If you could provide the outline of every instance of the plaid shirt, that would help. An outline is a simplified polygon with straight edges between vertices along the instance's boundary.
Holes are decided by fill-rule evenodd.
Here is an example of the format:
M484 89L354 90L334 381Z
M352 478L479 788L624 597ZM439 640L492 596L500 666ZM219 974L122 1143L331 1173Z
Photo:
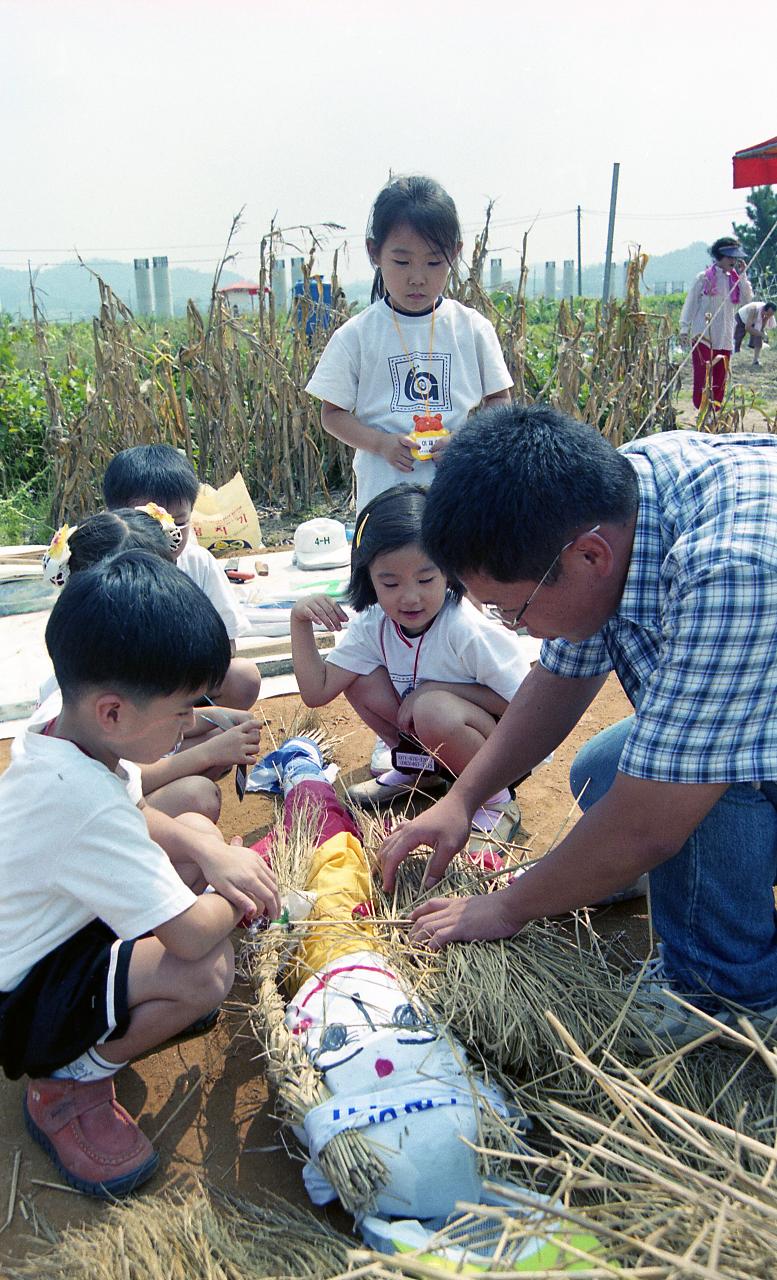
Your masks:
M622 753L619 770L629 775L659 781L696 784L777 780L777 438L770 436L717 436L673 431L622 447L638 476L639 508L627 579L617 611L600 632L578 645L562 640L543 643L541 665L563 677L584 678L615 671L636 710L635 724Z

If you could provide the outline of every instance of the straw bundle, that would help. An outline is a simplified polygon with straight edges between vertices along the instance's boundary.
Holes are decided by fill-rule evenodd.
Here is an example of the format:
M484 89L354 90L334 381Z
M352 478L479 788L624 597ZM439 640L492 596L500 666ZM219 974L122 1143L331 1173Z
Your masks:
M144 1196L108 1209L103 1222L83 1229L68 1228L55 1248L36 1254L28 1261L5 1272L9 1280L117 1280L267 1280L271 1277L328 1277L344 1270L352 1242L313 1216L268 1193L265 1204L259 1205L207 1191L198 1184L193 1189L167 1196Z

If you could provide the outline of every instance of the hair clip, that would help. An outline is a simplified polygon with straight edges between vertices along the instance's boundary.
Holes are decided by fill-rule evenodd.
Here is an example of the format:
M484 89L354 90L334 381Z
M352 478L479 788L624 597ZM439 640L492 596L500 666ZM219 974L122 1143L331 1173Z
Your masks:
M184 534L184 529L176 524L172 516L161 505L150 502L142 506L138 506L136 510L142 511L159 523L163 530L167 534L171 549L175 552L180 547Z
M356 533L354 540L355 547L358 551L364 530L371 513L368 512L362 521Z
M65 523L55 534L42 559L42 568L44 580L57 587L63 587L70 576L69 563L72 553L69 543L71 537L77 530L78 526L71 527Z

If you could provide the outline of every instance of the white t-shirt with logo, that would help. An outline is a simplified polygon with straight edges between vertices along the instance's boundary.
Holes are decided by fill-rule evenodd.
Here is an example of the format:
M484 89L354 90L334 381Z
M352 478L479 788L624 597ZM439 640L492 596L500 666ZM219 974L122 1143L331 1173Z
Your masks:
M363 676L384 666L399 696L426 681L482 685L490 689L509 702L529 671L529 662L519 637L476 609L464 598L459 605L448 599L429 629L420 636L409 637L375 604L352 618L346 631L339 634L335 646L326 656L326 662Z
M433 336L430 315L410 316L394 312L383 298L336 330L324 351L306 391L353 414L364 425L400 435L408 434L414 429L413 415L441 413L443 426L454 434L485 397L507 389L513 385L495 330L482 314L453 300L445 299L435 308ZM361 508L376 495L397 484L408 482L430 485L435 474L435 463L416 461L412 473L402 473L381 457L357 448L353 464L357 482L357 508Z

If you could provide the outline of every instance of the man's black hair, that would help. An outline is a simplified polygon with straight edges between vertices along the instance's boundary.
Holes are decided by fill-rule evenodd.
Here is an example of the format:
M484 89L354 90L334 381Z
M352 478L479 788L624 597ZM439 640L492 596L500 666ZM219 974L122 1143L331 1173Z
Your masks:
M103 491L106 505L112 509L130 506L138 500L154 502L164 507L171 503L186 502L194 506L200 486L191 462L174 447L164 444L137 446L123 450L114 457L107 467L103 481Z
M378 601L369 571L370 565L377 556L414 543L421 545L421 531L427 491L425 487L415 484L401 484L380 493L363 508L356 521L351 558L351 573L347 595L348 603L359 613ZM447 592L456 603L460 602L464 589L457 579L448 576Z
M174 557L168 536L158 521L143 511L129 508L97 513L80 522L69 538L70 559L69 566L71 574L84 570L98 563L107 557L126 550L135 549L152 552L171 562Z
M423 520L423 543L432 559L448 574L482 573L500 582L539 581L570 537L603 522L627 522L639 507L636 475L626 456L618 452L597 430L543 404L527 407L513 405L481 411L456 434L443 455L428 493Z
M230 664L230 646L223 620L200 588L173 564L152 553L134 550L121 553L71 576L52 611L44 637L64 699L76 697L87 688L111 688L140 703L150 698L219 687Z

